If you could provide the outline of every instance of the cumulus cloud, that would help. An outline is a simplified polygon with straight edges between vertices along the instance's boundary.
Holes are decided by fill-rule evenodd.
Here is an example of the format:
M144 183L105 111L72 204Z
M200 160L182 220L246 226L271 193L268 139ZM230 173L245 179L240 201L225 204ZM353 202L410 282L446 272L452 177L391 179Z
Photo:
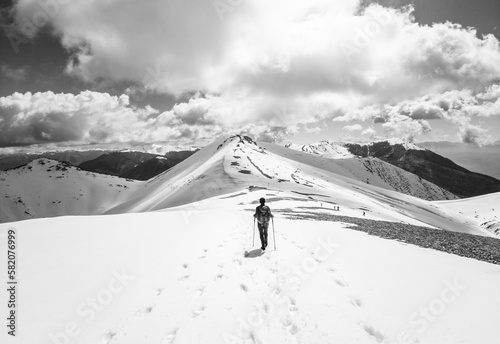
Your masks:
M54 28L67 48L76 50L75 58L68 65L68 70L88 80L107 78L118 80L127 79L146 84L159 90L178 94L192 89L220 93L234 86L286 95L308 94L320 92L344 92L349 89L376 97L390 98L434 88L442 89L448 86L473 86L500 76L498 41L491 35L478 39L474 31L449 23L430 26L420 26L414 23L410 8L396 9L372 4L363 9L359 0L326 1L322 0L303 1L292 0L228 2L230 9L221 16L214 2L194 0L150 0L147 5L131 0L116 2L90 2L82 0L59 4L53 15L47 17L47 24ZM42 9L38 0L21 0L17 2L16 15L20 26L35 19ZM346 53L346 47L351 47L352 53ZM129 25L140 21L141 25Z
M375 135L376 135L376 130L374 128L370 127L371 128L368 128L362 131L363 136L364 135L367 135L371 137Z
M166 115L162 116L162 125L158 125L158 111L148 107L140 109L129 106L128 96L124 95L118 97L103 93L86 91L77 95L47 92L33 94L28 92L24 94L16 93L10 96L0 98L0 146L31 144L33 143L75 141L92 142L156 141L168 138L182 138L191 134L185 130L194 130L173 117L167 119Z
M424 120L413 120L406 116L391 116L382 126L385 132L386 136L391 137L402 137L406 140L412 142L415 137L420 135L429 133L432 130L428 122Z
M349 131L362 131L363 129L363 127L359 124L356 124L352 125L344 126L343 129Z
M128 95L114 96L104 93L85 91L77 95L51 92L27 93L15 93L10 96L0 98L0 146L8 146L71 141L85 143L142 142L170 141L175 140L185 145L202 142L208 143L218 136L239 133L246 133L260 140L272 142L282 140L285 136L293 134L293 128L279 125L263 125L223 126L217 117L224 108L219 107L220 98L207 98L199 96L191 99L188 103L177 104L171 110L161 113L149 106L142 108L131 106Z
M430 94L414 99L402 101L391 105L385 104L371 105L345 114L336 118L335 121L363 120L381 124L387 135L403 135L406 139L411 140L416 136L428 133L432 130L429 120L444 120L457 127L458 135L463 143L483 144L489 140L487 130L471 123L472 119L483 117L500 116L500 85L492 85L481 93L475 94L470 90L457 90L436 94Z
M478 126L473 125L467 122L460 126L458 135L462 143L473 144L480 146L484 144L489 142L486 135L486 130Z
M269 126L265 125L257 126L253 125L249 125L239 129L233 129L228 132L234 134L243 134L251 137L258 141L271 142L271 143L283 141L286 137L292 136L295 132L294 127Z
M316 126L314 127L307 127L307 126L303 128L303 131L306 133L313 134L317 134L321 132L321 128Z
M477 96L479 99L491 101L498 101L498 98L500 98L500 84L495 84L490 86L483 92L482 92Z
M221 8L220 1L180 0L151 0L145 3L132 0L114 1L52 1L53 6L45 9L38 0L19 0L14 7L18 27L32 38L45 23L60 37L63 46L75 53L66 66L67 72L88 81L103 80L132 82L149 90L177 95L193 91L193 98L156 117L160 129L155 129L138 111L126 106L119 110L138 119L140 130L154 130L151 134L133 134L144 139L168 134L195 137L208 128L239 128L250 125L286 128L285 132L292 132L297 125L318 123L326 118L338 120L372 120L382 124L386 132L412 137L430 131L429 120L450 119L454 103L443 96L442 102L421 100L428 94L444 94L456 90L471 90L471 97L500 78L500 49L498 41L492 34L479 38L474 30L450 22L428 26L415 24L411 7L391 8L374 4L364 5L358 0L326 1L275 0L227 1ZM461 105L465 115L492 116L498 112L498 104L487 99L495 90L484 92L482 102ZM122 139L119 134L109 135L117 125L102 119L104 128L85 133L70 131L70 137L107 140ZM74 123L79 116L66 116L53 115L51 123ZM83 116L83 125L96 116ZM41 135L47 131L43 126L36 131Z

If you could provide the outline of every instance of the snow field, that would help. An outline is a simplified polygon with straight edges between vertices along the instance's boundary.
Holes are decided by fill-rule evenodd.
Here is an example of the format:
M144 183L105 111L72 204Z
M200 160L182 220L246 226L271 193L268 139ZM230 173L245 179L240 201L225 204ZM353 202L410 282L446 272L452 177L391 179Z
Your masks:
M99 180L95 193L84 205L97 206L99 197L109 197L109 216L69 216L0 224L0 266L6 266L5 233L10 228L17 229L19 249L19 338L12 339L2 332L0 337L8 343L153 343L376 343L497 344L500 332L496 322L500 315L500 266L371 236L350 229L342 222L288 220L285 215L296 212L329 213L376 220L393 221L490 236L465 210L480 204L491 204L489 197L477 201L429 202L362 182L323 168L321 158L301 156L292 151L266 145L259 146L240 137L212 144L167 172L143 183L133 183L126 192L107 193L108 178L91 177ZM265 197L275 215L276 251L271 225L268 250L262 255L258 233L252 246L253 213L260 197ZM80 185L89 182L70 173L57 181L69 180ZM362 172L348 164L343 166L355 175ZM5 288L0 288L0 300L6 300ZM82 212L93 210L82 205Z
M273 251L272 227L270 233L268 251L261 255L255 252L260 245L257 233L252 247L253 211L256 205L250 203L264 197L273 198L271 190L246 191L242 190L229 198L213 199L197 206L189 205L156 212L122 215L44 219L0 225L0 233L5 233L6 228L15 226L19 234L20 315L19 342L66 343L411 343L496 343L500 333L496 321L500 315L500 266L382 239L347 229L342 223L284 219L279 210L297 207L305 201L284 200L268 203L274 211L277 251ZM458 285L456 294L449 285ZM244 252L253 253L245 258Z
M471 219L471 221L486 229L495 235L500 236L500 192L491 194L454 201L442 201L432 202L444 208L466 216Z

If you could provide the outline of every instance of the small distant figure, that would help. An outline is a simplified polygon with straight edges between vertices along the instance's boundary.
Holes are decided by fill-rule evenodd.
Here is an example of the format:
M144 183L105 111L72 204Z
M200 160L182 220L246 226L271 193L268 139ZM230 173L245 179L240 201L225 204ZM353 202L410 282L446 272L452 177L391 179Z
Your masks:
M365 216L365 212L363 210L363 216Z
M260 197L260 206L256 207L256 211L253 217L257 219L259 232L262 246L260 247L263 251L267 248L268 228L270 219L274 217L271 212L271 209L265 205L265 199Z

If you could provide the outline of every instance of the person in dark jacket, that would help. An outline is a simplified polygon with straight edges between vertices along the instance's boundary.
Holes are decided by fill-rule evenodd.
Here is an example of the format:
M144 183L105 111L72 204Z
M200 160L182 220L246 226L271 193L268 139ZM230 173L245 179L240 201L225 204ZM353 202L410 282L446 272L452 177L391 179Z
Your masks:
M274 217L271 212L271 209L265 205L265 199L260 197L260 206L256 207L256 211L253 218L257 219L259 232L262 245L261 250L265 250L267 246L268 228L270 219Z

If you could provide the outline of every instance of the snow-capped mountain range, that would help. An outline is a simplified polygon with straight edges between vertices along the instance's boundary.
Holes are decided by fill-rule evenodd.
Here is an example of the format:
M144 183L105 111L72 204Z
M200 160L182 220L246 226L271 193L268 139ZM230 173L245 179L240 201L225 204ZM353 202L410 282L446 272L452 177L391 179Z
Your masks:
M500 192L500 181L492 177L470 171L456 164L452 161L429 150L409 142L393 139L364 144L354 143L344 143L325 141L307 145L296 145L290 144L285 147L296 150L315 154L332 159L357 158L377 158L390 164L399 167L428 181L460 197L472 197L489 193Z
M327 204L341 204L346 211L355 213L366 212L375 218L393 221L399 221L482 235L491 235L467 216L441 209L428 200L449 200L458 199L455 195L417 176L376 158L330 159L267 143L257 143L248 137L235 136L222 141L216 141L165 172L147 181L142 182L88 172L54 161L40 158L21 168L0 172L0 180L4 186L0 202L2 222L59 215L114 214L154 211L178 206L254 187L261 187L277 190L294 197L301 197L313 202Z
M332 141L322 141L314 144L310 144L302 145L290 143L285 145L285 147L299 151L315 154L328 158L333 159L339 159L352 158L356 156L350 153L345 143Z
M392 146L398 145L402 146L406 150L424 150L426 149L411 142L395 138L371 142L370 143L362 144L351 142L342 142L325 140L315 143L302 145L291 143L286 144L285 147L292 149L315 154L332 159L337 159L352 158L358 156L351 152L350 147L354 145L367 146L369 151L369 147L382 143L386 143Z
M19 325L16 341L0 332L2 342L161 344L224 343L374 343L497 344L499 336L500 269L496 237L482 225L488 218L495 219L500 193L463 200L431 201L401 193L397 189L424 187L417 176L374 158L331 159L238 136L215 142L149 181L136 181L89 172L53 160L38 159L21 168L0 172L1 193L1 218L29 220L0 224L0 252L7 252L7 232L15 233L18 245ZM265 197L274 214L266 252L262 254L252 215L260 197ZM445 199L447 193L428 183L421 191ZM397 235L384 238L365 234L374 231ZM0 300L8 300L7 288L0 288ZM0 254L0 266L6 266L6 254ZM386 174L401 181L392 184Z

